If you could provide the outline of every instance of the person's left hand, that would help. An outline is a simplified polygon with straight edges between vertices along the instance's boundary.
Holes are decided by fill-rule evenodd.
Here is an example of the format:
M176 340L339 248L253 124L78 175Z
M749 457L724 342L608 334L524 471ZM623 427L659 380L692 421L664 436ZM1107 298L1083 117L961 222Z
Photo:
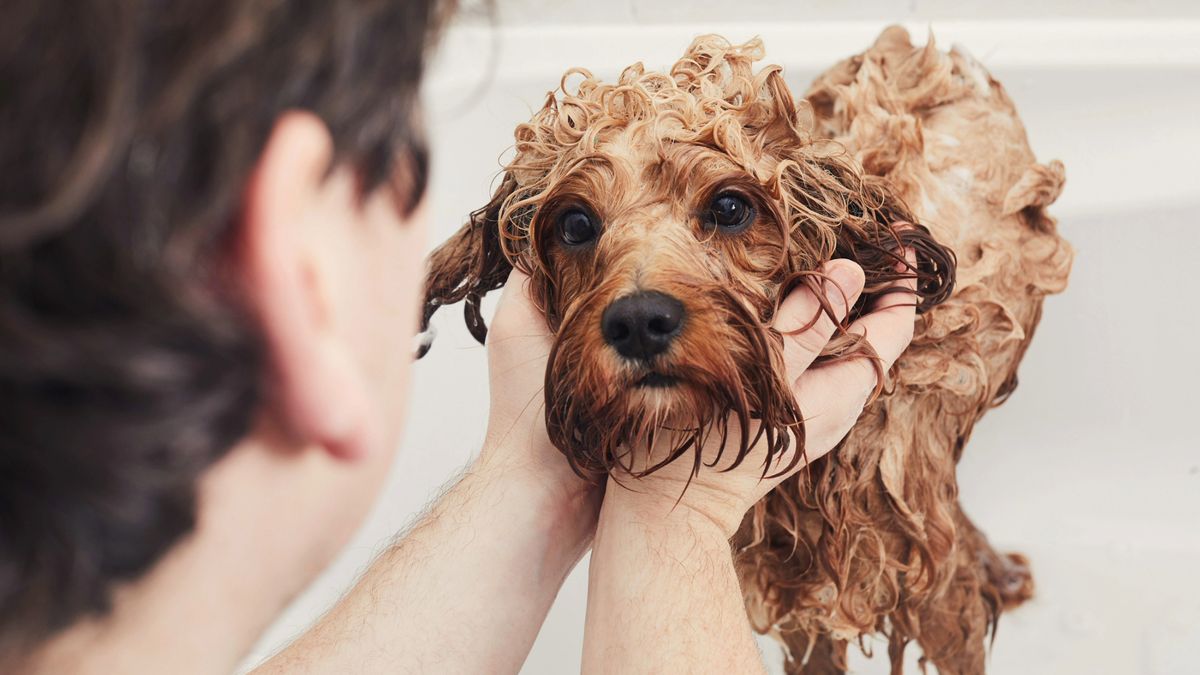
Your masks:
M536 490L547 489L551 501L550 508L563 510L561 514L588 523L589 528L594 528L602 491L600 487L586 482L574 473L562 453L549 441L545 425L544 382L547 360L553 341L543 316L530 299L527 288L528 276L514 269L504 288L487 337L490 396L488 431L481 460L486 465L497 466Z

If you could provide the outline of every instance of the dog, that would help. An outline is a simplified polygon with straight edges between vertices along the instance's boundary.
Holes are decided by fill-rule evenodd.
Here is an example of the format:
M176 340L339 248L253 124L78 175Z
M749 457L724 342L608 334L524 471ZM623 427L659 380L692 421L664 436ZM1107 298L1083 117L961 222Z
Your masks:
M865 270L866 289L842 324L844 328L904 278L917 281L917 318L912 341L840 446L779 486L748 513L732 544L751 622L783 643L788 673L844 673L848 644L875 632L885 635L894 672L901 672L906 645L914 641L942 674L984 672L986 641L1000 614L1032 597L1033 579L1023 556L996 552L958 505L955 467L977 419L1013 393L1020 361L1040 319L1044 295L1064 290L1074 254L1044 209L1058 197L1065 179L1062 163L1037 164L1011 100L983 67L962 51L913 46L904 29L892 26L869 49L820 75L802 99L793 98L778 66L753 67L764 55L759 39L737 46L715 35L698 37L668 73L647 71L640 62L624 70L615 83L603 83L583 68L569 70L538 112L515 131L515 153L493 198L430 257L423 327L440 307L464 301L467 327L481 343L487 338L480 299L503 284L514 267L531 276L531 291L554 336L544 390L547 430L577 474L593 480L654 470L630 466L628 448L663 433L672 438L668 461L697 461L700 442L717 433L739 462L760 441L773 457L802 442L803 417L783 377L782 336L769 326L782 298L801 283L820 291L826 281L813 271L832 258L851 258ZM873 356L867 342L843 331L816 363ZM758 434L727 433L730 417Z

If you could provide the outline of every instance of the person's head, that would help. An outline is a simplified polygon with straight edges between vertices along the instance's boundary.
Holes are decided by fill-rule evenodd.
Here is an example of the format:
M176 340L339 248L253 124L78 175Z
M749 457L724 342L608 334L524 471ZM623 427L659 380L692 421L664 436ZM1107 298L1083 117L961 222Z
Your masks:
M205 521L209 495L255 479L282 499L278 511L304 521L282 525L304 554L287 563L310 575L335 553L372 502L399 433L417 317L424 230L421 213L428 166L416 96L427 50L450 7L451 0L203 0L143 1L18 0L6 3L0 27L0 654L20 651L82 618L104 614L119 588L143 575ZM225 470L223 484L209 487L210 477L241 455L260 472ZM246 526L271 534L271 522L245 512ZM273 483L294 479L290 493Z

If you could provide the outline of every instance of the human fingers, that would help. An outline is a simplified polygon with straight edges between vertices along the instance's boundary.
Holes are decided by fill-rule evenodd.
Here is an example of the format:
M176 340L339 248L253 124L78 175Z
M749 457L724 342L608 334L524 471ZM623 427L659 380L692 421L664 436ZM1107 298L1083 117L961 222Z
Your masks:
M789 381L794 382L812 363L823 350L841 321L862 292L864 284L864 274L860 266L852 261L844 259L834 259L825 264L820 271L824 277L822 285L827 305L833 310L834 318L822 309L821 301L809 286L802 286L793 291L781 304L773 325L784 337L784 363Z
M873 305L870 312L850 325L847 331L863 335L880 360L876 364L866 358L852 358L817 369L806 371L796 382L797 402L804 416L807 460L811 461L833 448L851 429L876 388L878 372L887 372L911 342L915 320L916 279L906 278L896 282L897 291L884 294ZM910 265L915 265L915 253L910 249L905 252Z
M914 274L905 276L893 285L896 290L881 295L866 314L850 325L848 332L863 335L881 360L882 369L886 372L895 362L912 340L916 316L916 306L919 300L917 293L917 281ZM909 247L904 253L909 269L916 269L916 252ZM873 378L876 373L872 367L871 372Z

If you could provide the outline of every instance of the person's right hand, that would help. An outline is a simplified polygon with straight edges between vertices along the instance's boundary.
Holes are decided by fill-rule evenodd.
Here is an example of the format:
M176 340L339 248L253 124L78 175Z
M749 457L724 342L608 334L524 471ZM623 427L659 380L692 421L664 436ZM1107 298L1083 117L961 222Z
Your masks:
M697 515L716 524L731 537L749 508L778 484L836 446L855 424L877 383L876 367L868 358L855 358L816 368L809 368L835 333L835 323L824 315L807 330L796 332L809 324L819 308L818 298L806 287L800 287L783 301L773 325L784 335L784 359L788 377L805 422L804 460L785 474L764 479L765 443L761 443L732 470L729 450L716 468L702 465L698 474L692 477L693 463L687 455L639 479L609 480L604 507L619 506L650 518ZM885 373L912 340L915 317L915 279L898 283L910 292L885 294L869 313L853 323L848 330L864 335L879 357ZM822 270L834 283L825 285L826 297L840 321L864 289L863 270L853 261L838 259L828 262ZM774 458L766 475L776 474L790 462L799 444L793 442L788 452ZM668 448L659 447L635 459L634 468L649 466L663 457ZM704 449L706 463L716 456L721 441L713 439ZM735 420L730 420L729 438L737 438L740 431ZM909 250L910 264L916 258Z

